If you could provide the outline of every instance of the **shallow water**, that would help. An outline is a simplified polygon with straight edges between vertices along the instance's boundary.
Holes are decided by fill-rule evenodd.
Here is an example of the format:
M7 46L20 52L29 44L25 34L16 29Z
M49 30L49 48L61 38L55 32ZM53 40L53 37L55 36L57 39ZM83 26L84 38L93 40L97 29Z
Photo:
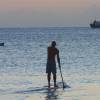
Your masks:
M50 43L53 39L57 41L57 48L59 48L60 53L61 63L64 80L71 88L67 89L63 92L60 92L63 90L56 92L57 98L54 99L57 100L63 100L67 97L67 100L95 100L90 98L94 97L92 98L97 98L96 100L99 100L100 96L98 96L100 93L98 90L100 86L100 34L100 30L98 29L84 28L77 27L79 28L70 27L70 28L61 27L63 28L24 28L18 29L20 28L10 29L4 28L0 29L0 42L5 42L5 46L4 47L0 47L0 95L1 99L0 100L7 100L8 97L11 100L53 100L51 99L47 99L48 95L43 88L43 86L47 84L46 76L45 72L45 68L47 56L47 48ZM61 80L59 70L60 69L57 69L58 73L57 73L59 83ZM29 89L29 93L19 93L17 92L25 91L27 92ZM90 93L92 85L93 86L92 91L96 91L94 93ZM35 91L37 88L41 90L39 91ZM33 98L38 98L36 99L31 99Z

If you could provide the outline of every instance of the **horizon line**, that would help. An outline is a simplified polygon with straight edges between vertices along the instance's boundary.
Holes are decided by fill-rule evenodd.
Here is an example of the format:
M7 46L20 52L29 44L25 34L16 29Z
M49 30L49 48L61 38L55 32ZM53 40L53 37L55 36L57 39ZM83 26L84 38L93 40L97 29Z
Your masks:
M23 28L89 28L89 26L35 26L33 27L0 27L0 29L9 28L7 29L12 28L20 28L18 29Z

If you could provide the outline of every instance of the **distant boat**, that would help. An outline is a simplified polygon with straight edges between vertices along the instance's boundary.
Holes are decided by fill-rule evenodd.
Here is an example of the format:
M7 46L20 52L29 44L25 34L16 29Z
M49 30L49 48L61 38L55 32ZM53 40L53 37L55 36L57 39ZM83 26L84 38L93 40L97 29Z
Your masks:
M4 46L4 43L0 43L0 46Z
M90 24L90 27L93 28L100 28L100 21L98 21L94 20L93 23Z

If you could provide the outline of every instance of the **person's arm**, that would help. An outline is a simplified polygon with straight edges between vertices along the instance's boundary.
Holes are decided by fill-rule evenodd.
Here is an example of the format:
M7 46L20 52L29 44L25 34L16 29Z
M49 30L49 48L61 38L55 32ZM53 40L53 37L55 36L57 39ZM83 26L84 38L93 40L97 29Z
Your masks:
M59 51L57 53L57 59L59 67L60 69L61 67L60 62Z

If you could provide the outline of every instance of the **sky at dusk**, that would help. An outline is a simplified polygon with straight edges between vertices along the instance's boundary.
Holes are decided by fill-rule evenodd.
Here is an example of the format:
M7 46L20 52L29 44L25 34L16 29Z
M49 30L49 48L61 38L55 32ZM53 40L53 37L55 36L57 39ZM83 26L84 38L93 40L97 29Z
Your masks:
M89 26L89 23L95 19L95 18L99 20L100 20L100 0L0 0L0 27L51 27L56 26L54 27L64 26L68 27L69 26Z

